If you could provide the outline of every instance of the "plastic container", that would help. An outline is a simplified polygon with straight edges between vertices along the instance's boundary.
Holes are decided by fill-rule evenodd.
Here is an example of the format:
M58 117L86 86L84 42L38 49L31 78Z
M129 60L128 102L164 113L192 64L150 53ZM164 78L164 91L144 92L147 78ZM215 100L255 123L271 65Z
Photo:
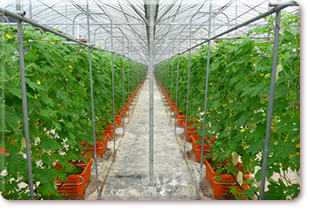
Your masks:
M115 115L115 124L118 126L120 126L122 120L122 116L120 113L119 115Z
M187 122L187 126L186 137L187 140L190 140L190 136L193 134L196 134L197 133L196 130L201 127L195 127L191 128L191 125L198 123L199 122ZM184 133L186 128L186 124L185 121L187 120L184 120L183 125L184 129Z
M105 135L105 138L101 141L96 142L96 152L97 156L102 157L104 153L107 148L107 144L109 137L109 135ZM94 146L92 145L90 145L84 141L82 141L82 145L86 144L85 145L85 152L89 147L89 149L85 155L86 158L88 153L89 153L93 155L94 157ZM84 153L84 151L81 152ZM100 139L95 139L98 140Z
M112 138L113 138L114 135L113 130L113 124L111 124L106 128L104 128L106 132L103 133L108 133L111 139Z
M235 186L239 193L242 191L237 184L231 174L216 174L213 169L209 161L205 159L206 171L206 178L209 182L214 192L215 199L221 195L227 195L229 191L231 186ZM247 172L244 176L247 181L249 180L250 172ZM242 167L238 161L237 166L237 167L239 171L243 171ZM245 185L241 185L244 190L248 189L248 185L247 184ZM221 181L217 181L217 177L222 177ZM233 176L237 179L237 174ZM222 167L219 164L218 168Z
M180 127L184 124L182 123L185 123L186 117L185 115L180 115L176 118L178 118L178 123Z
M197 131L196 131L198 127L197 127L190 128L190 126L187 126L186 139L189 140L190 140L190 136L197 133Z
M83 161L78 161L77 166L84 167L83 173L74 175L67 175L68 181L65 181L58 191L58 193L62 195L73 196L77 196L82 197L86 188L91 177L91 170L92 160L91 158L87 158L87 163L81 162ZM62 166L57 163L54 167L55 167L56 171L58 169L62 169ZM62 181L58 179L56 183L58 188L62 182Z
M192 149L196 157L197 162L200 162L202 146L202 144L198 144L197 145L196 140L201 140L201 137L194 134L190 136L190 138L192 142ZM207 154L212 152L210 148L205 143L204 147L203 156L207 155ZM208 137L205 137L205 139L206 141ZM210 142L206 142L209 144L210 146Z

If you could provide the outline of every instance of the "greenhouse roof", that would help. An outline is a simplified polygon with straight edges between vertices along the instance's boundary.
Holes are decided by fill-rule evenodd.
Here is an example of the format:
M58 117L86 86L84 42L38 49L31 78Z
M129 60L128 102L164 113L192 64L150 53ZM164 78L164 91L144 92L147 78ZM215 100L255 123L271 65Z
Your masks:
M257 16L262 13L267 12L270 8L269 0L216 0L211 1L203 0L153 0L156 10L155 19L154 58L156 64L189 48L205 41L209 38L209 26L210 2L211 4L211 25L210 36L215 36L225 31ZM148 18L147 14L148 8L145 0L89 0L90 28L90 41L98 47L121 54L125 55L131 59L147 64L148 60L149 43L148 38ZM76 39L83 40L87 40L87 0L27 0L21 1L21 10L26 12L26 17L42 25L47 26ZM264 25L264 18L259 20L219 37L220 38L233 38L247 31L252 27ZM1 3L1 7L10 11L16 11L16 0L6 0ZM299 6L289 6L284 9L289 13L299 13ZM6 23L15 24L16 20L9 17L0 17L1 22ZM113 34L113 42L111 42L111 34Z

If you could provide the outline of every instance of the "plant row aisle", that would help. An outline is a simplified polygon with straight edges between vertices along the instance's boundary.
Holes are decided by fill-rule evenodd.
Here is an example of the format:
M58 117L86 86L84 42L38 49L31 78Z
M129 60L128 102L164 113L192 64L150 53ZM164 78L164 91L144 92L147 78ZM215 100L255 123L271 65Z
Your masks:
M236 184L229 189L231 193L239 195L235 198L253 198L255 192L259 192L259 187L254 187L254 183L259 183L261 179L261 170L266 132L273 48L274 17L268 17L268 24L264 27L253 29L239 39L215 41L215 45L211 45L206 117L205 137L208 151L204 157L207 166L211 165L217 176L209 182L228 182L218 175L231 173L237 177L240 185L243 183L243 192L239 194L237 190L241 191ZM271 130L267 177L269 184L265 190L264 199L278 200L283 199L295 199L300 193L300 184L298 180L290 180L287 175L290 170L299 176L300 172L300 15L282 13L281 20L280 41L279 45L275 95ZM188 113L187 133L195 143L201 144L205 95L207 56L207 46L200 46L203 47L192 54L190 61L188 55L183 54L179 56L179 70L177 102L179 126L183 125L186 130L185 117ZM173 112L176 108L176 94L178 57L169 60L156 66L156 77L168 99ZM188 109L186 114L189 60L190 62L190 75ZM239 166L241 173L248 181L242 180L240 174L235 166ZM265 35L265 40L254 38L258 36ZM254 174L253 178L249 178L249 173ZM280 179L274 178L275 174Z
M73 163L77 160L85 162L89 161L85 156L81 157L82 151L88 150L86 143L93 146L93 137L89 66L88 48L83 46L63 44L64 39L47 32L44 35L30 27L24 29L24 50L29 127L35 199L60 199L62 195L58 195L56 180L67 181L66 174L73 174L77 170ZM29 199L29 193L24 130L22 98L18 49L17 32L16 28L0 25L1 34L0 38L1 76L1 103L0 110L1 114L0 127L1 142L0 147L0 189L2 196L6 199L14 199L25 200ZM113 124L112 75L112 54L97 50L92 50L92 66L96 137L98 141L104 140ZM146 73L144 66L125 59L124 64L124 79L123 75L123 58L114 54L114 69L115 115L122 115L122 111L130 104L139 82L143 80ZM123 107L123 89L127 106ZM56 163L62 167L53 167Z

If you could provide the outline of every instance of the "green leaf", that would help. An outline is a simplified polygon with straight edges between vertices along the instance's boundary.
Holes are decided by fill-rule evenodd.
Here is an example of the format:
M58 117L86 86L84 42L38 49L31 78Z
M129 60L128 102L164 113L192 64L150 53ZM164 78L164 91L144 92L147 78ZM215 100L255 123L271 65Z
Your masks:
M42 109L40 112L41 115L45 117L47 117L56 112L55 111L55 110L48 108L46 109Z
M5 121L9 127L15 130L20 126L18 122L18 121L22 121L22 118L16 114L17 113L11 110L6 108L5 111Z
M244 126L247 120L248 119L249 119L248 115L244 114L245 115L242 115L236 123L236 125L237 127Z
M257 90L257 87L252 85L249 85L251 86L246 86L248 87L244 88L245 90L241 95L241 97L245 96L249 96L253 91Z
M44 91L45 90L43 86L38 84L36 83L38 82L34 82L30 81L30 78L29 80L27 77L26 82L29 86L29 87L35 91Z
M20 152L19 148L9 147L7 147L7 148L9 155L5 157L5 159L7 163L7 171L13 178L17 179L18 172L22 171L21 170L21 166L25 164L25 160L21 154L18 153Z
M9 92L21 99L22 99L22 95L21 88L17 88L12 82L9 82L5 87Z
M53 107L54 105L54 101L46 95L43 96L43 101L48 105Z
M300 102L300 94L298 94L297 98L290 103L288 107L288 108L292 108L295 103Z
M265 86L256 86L256 89L249 95L252 97L263 95L261 94L265 91L263 91L265 88Z
M282 88L276 89L275 94L275 98L273 99L277 99L283 96L284 94L285 96L288 92L289 94L290 88L284 87Z
M64 87L60 87L62 88L57 89L57 92L56 97L61 99L65 101L67 100L67 95L65 89L64 91Z
M41 136L40 139L42 143L44 149L47 150L55 151L62 148L62 146L58 141L60 140L56 138L52 139L50 139L45 136Z
M264 143L264 141L263 140L259 140L257 141L253 144L249 145L249 147L247 149L246 153L250 154L254 154L253 155L258 153L258 152L262 150Z

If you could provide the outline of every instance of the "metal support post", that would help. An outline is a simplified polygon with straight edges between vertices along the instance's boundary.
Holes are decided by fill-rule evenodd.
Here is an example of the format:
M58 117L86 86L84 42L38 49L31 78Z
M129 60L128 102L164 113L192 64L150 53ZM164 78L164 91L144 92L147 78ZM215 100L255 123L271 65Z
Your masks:
M95 167L96 175L97 193L97 198L99 198L99 194L100 194L99 190L99 186L97 164L97 156L96 145L95 126L94 108L93 91L92 67L91 50L92 50L90 46L89 48L89 63L90 81L90 86L91 98L92 116L92 123L93 133L94 151ZM88 0L87 1L87 12L87 22L88 24L87 28L88 36L88 41L90 44L90 35L89 16L89 7Z
M129 101L130 89L129 84L130 86L129 81L129 71L130 67L129 54L129 40L128 42L128 64L127 68L128 72L127 70L128 75L127 86L127 92L128 106L128 119L130 119L130 107L129 103L132 103L130 102Z
M208 87L209 70L210 58L210 40L208 43L207 63L206 76L205 95L204 112L203 125L202 140L202 144L200 162L200 170L199 185L198 189L201 189L202 173L203 158L204 146L205 134L206 116L207 105ZM210 0L209 11L209 31L208 29L209 39L211 35L211 5L211 0ZM200 190L198 190L197 194L197 198L199 201L200 197Z
M170 61L168 58L168 70L166 72L166 90L168 94L168 92L169 82L168 84L169 80L169 73L170 65ZM168 102L168 97L167 100Z
M115 149L115 126L116 128L115 121L115 100L114 85L114 53L112 53L112 95L113 107L112 111L113 117L113 149L114 159L116 154Z
M177 114L178 99L178 86L179 72L180 57L180 54L178 54L178 60L177 73L177 77L176 92L176 112ZM175 122L175 131L176 133L176 129L177 123L176 125L177 117L176 115Z
M124 55L122 57L122 74L123 90L123 113L122 120L123 134L125 134L124 120L125 118L125 94L124 89L125 91L124 76ZM124 39L124 35L122 35L122 40L123 44L122 42L123 45L122 54L124 54Z
M275 85L276 81L277 61L278 53L279 37L279 33L281 24L280 19L281 21L281 11L277 11L276 13L275 30L274 39L273 54L272 69L271 76L270 89L269 104L268 109L267 124L266 131L265 144L263 160L261 179L261 184L260 191L259 200L263 200L264 195L265 183L266 175L268 164L269 147L270 141L271 126L272 120L273 109L274 101Z
M135 66L135 62L133 62L132 67L132 72L131 70L132 75L131 82L132 86L131 87L132 98L133 96L134 85L133 80L133 74ZM134 99L133 97L132 100L132 104L134 100Z
M113 52L112 53L112 59L111 57L112 61L112 96L113 106L112 110L113 118L113 149L114 159L116 155L115 144L115 126L116 128L115 121L115 101L114 84L114 52ZM111 30L111 50L113 51L113 43L112 28L112 20L111 22L111 26L110 24Z
M154 122L154 86L153 82L154 78L153 79L154 61L154 48L155 18L155 5L153 5L149 4L150 11L149 28L149 185L153 185L154 184L153 175L154 167L153 162L154 154L153 156L154 143L153 132Z
M26 150L27 162L29 187L30 199L34 200L33 179L32 170L31 153L31 149L29 133L28 111L27 100L26 92L25 71L24 58L23 37L22 22L19 20L17 20L18 32L18 41L19 51L20 71L21 84L22 92L22 96L23 112L24 128L25 134ZM17 11L20 11L20 5L18 0L17 3Z
M190 75L191 59L191 48L189 51L189 56L188 73L188 80L187 91L187 95L186 112L186 116L185 127L184 144L184 148L183 155L185 158L186 148L186 140L187 130L188 114L189 95L190 91L189 93L190 79ZM192 31L191 20L190 23L190 38L189 47L191 47L191 29Z
M172 58L172 67L171 72L172 70L171 77L171 98L170 102L171 100L170 107L170 117L169 121L171 124L171 114L172 110L171 112L172 108L172 99L173 91L172 93L173 89L173 72L174 62L174 58Z

